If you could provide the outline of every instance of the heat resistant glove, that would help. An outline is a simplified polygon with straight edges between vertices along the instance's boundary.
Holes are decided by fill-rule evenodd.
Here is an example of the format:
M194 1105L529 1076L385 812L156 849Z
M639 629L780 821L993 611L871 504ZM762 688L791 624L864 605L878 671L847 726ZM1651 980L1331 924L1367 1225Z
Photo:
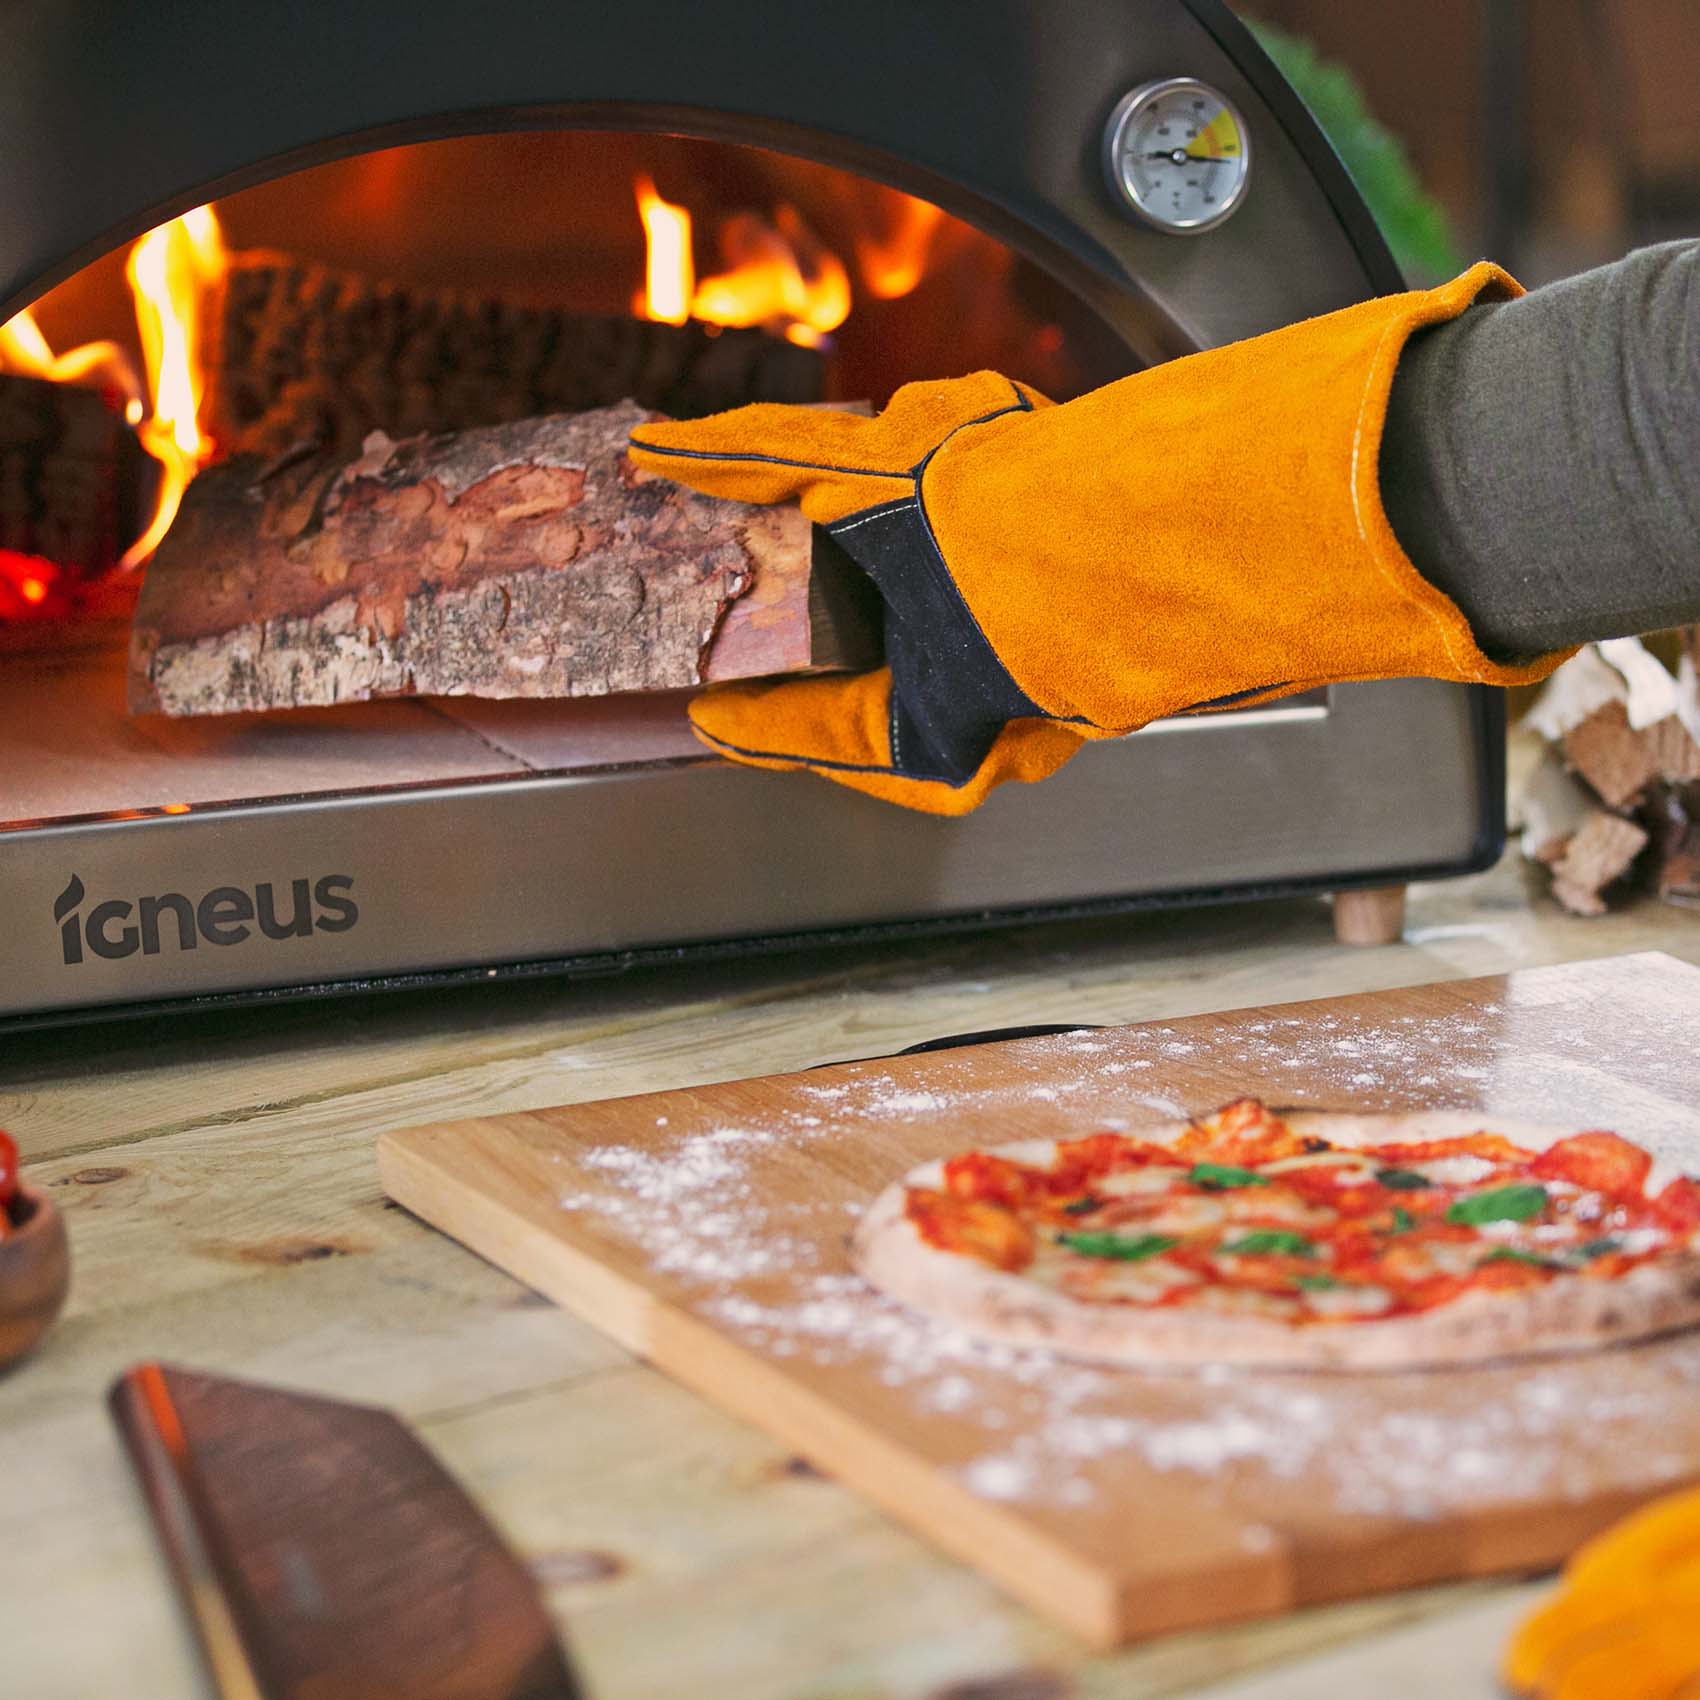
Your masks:
M1659 1499L1581 1548L1566 1565L1558 1595L1521 1624L1505 1651L1502 1674L1511 1692L1535 1700L1684 1700L1700 1691L1700 1491L1693 1490Z
M1505 273L1483 263L1443 288L1388 297L1141 372L1061 406L993 372L904 386L876 418L760 404L694 422L652 423L632 433L633 461L713 495L762 504L795 498L869 574L885 601L886 667L867 674L714 687L690 709L697 735L720 754L761 767L806 769L888 800L942 815L967 813L1003 780L1045 778L1089 739L1122 735L1163 716L1255 703L1329 682L1407 676L1512 684L1543 677L1563 655L1502 667L1483 655L1456 605L1422 578L1403 553L1383 512L1376 479L1381 429L1399 349L1416 328L1456 316L1481 294L1517 292Z

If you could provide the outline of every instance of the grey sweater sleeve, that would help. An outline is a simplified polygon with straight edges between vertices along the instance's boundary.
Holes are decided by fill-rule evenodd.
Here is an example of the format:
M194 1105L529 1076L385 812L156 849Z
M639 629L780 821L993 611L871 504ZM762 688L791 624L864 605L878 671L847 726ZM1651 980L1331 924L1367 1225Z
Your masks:
M1659 245L1511 301L1478 306L1410 340L1395 377L1379 461L1383 501L1394 530L1418 570L1460 606L1484 651L1500 659L1700 620L1700 240Z

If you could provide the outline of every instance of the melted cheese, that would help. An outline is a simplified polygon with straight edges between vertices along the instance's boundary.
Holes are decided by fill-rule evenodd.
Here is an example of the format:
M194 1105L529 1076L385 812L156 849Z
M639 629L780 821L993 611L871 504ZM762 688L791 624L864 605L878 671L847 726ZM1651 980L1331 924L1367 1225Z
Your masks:
M1385 1313L1393 1304L1392 1296L1386 1289L1371 1285L1358 1285L1306 1291L1303 1296L1307 1307L1313 1315L1330 1318L1342 1318L1371 1316Z

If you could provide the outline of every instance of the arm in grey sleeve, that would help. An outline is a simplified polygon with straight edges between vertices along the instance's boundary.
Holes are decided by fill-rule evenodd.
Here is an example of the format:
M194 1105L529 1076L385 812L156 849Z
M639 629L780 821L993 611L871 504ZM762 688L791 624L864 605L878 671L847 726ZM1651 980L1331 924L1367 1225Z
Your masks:
M1510 302L1483 304L1411 338L1395 375L1379 462L1383 501L1395 533L1418 570L1459 605L1485 652L1503 659L1700 620L1700 240L1657 245Z

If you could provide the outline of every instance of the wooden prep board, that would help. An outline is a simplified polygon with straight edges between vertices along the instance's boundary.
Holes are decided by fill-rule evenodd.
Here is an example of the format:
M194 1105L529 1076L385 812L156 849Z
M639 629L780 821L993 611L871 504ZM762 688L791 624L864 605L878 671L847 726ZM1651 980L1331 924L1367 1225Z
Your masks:
M1474 1370L1349 1377L1258 1373L1141 1374L976 1346L881 1299L849 1272L843 1247L857 1208L913 1164L966 1146L1168 1121L1249 1091L1277 1104L1370 1110L1469 1106L1577 1129L1607 1125L1700 1171L1700 969L1651 953L1473 980L947 1051L392 1132L378 1144L383 1186L397 1201L726 1408L753 1421L1039 1610L1098 1644L1435 1580L1549 1565L1641 1498L1700 1476L1700 1333L1623 1350Z

